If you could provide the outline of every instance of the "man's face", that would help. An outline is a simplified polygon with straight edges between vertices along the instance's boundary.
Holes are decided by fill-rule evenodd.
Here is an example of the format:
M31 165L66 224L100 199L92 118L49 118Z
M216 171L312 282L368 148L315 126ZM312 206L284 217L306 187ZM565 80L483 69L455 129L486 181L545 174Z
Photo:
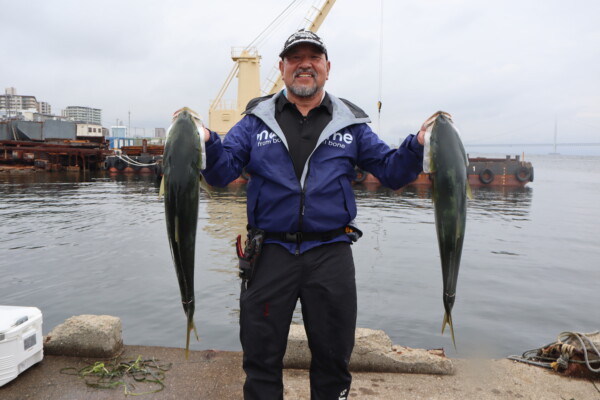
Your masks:
M279 66L283 81L290 92L297 97L311 97L322 91L329 74L330 64L325 55L316 47L310 44L300 44L291 49L284 57Z

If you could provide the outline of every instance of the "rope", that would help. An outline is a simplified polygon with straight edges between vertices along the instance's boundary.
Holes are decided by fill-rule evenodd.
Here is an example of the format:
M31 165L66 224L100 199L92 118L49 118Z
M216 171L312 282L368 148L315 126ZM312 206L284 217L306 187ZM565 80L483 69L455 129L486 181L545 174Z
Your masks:
M262 32L260 32L257 36L247 47L246 45L246 50L247 50L254 45L257 46L271 35L272 31L268 34L265 35L274 24L280 24L283 19L284 21L284 15L289 12L294 4L298 5L298 0L293 0L266 28L265 28ZM262 38L260 37L266 35Z
M574 337L577 339L581 346L584 357L585 363L590 371L596 373L600 373L600 368L593 368L590 363L588 353L588 348L584 342L584 339L594 351L597 356L598 356L599 360L594 362L600 361L600 352L593 342L584 334L575 332L563 332L558 336L558 340L561 344L561 338L565 336L570 337ZM575 348L571 345L565 345L570 346L571 350L571 355ZM563 356L565 353L563 351ZM563 343L563 347L565 346Z
M157 164L157 162L152 163L148 164L141 163L136 160L132 159L126 155L116 155L118 158L128 163L129 164L142 167L151 166L153 166Z
M377 132L381 135L381 115L382 101L383 63L383 28L384 14L384 10L383 6L384 0L381 0L381 5L380 10L381 14L380 19L380 38L379 61L379 82L378 95L379 99L377 104L378 108L378 123Z
M526 351L520 356L512 355L507 358L512 360L543 367L558 370L568 369L568 363L585 364L589 371L596 373L600 373L600 368L594 368L591 364L596 364L600 363L600 352L594 343L585 334L573 332L563 332L558 335L557 341L536 349ZM584 361L570 359L578 348L568 343L563 342L570 338L576 338L580 343ZM561 353L558 357L548 357L543 354L549 351L555 350ZM590 361L589 356L587 343L593 352L598 356L598 360L594 360Z

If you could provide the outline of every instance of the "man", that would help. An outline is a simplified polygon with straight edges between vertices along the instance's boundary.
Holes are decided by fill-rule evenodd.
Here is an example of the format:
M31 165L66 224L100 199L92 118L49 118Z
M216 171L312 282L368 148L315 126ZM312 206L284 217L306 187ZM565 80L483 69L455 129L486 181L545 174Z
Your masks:
M354 343L357 307L354 262L349 244L362 235L353 222L357 212L352 186L356 166L372 173L386 186L396 189L414 180L422 169L424 127L417 136L409 135L399 149L393 151L370 130L368 115L351 103L325 92L323 87L331 69L325 44L314 32L300 30L288 38L281 53L280 70L286 88L277 94L255 99L249 103L243 119L232 128L222 143L216 133L206 131L207 169L202 173L210 185L223 186L238 177L244 167L251 177L247 189L247 207L250 243L256 235L265 239L259 257L247 257L253 268L245 274L240 299L240 338L244 354L243 366L247 376L244 388L244 399L283 399L282 369L290 323L297 300L301 301L303 319L312 355L310 371L311 399L347 399L352 379L348 366Z

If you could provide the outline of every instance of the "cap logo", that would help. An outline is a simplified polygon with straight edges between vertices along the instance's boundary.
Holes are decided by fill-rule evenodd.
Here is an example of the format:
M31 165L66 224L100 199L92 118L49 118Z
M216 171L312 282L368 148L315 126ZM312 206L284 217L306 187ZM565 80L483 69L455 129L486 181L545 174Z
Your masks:
M312 32L308 31L301 31L294 33L290 39L289 38L288 43L295 41L299 39L311 39L316 40L315 36Z

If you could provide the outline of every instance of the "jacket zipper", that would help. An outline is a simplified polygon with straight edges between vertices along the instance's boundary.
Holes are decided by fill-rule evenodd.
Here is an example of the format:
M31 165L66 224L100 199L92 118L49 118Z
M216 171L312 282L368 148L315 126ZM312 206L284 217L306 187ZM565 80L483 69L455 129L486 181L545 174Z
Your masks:
M300 200L299 219L299 224L298 233L302 232L303 224L303 220L305 212L305 203L306 181L307 176L308 178L309 166L310 164L308 164L307 169L306 177L304 182L304 186L303 187L300 181L299 182L301 186ZM297 241L297 245L295 253L296 257L300 255L300 241Z
M305 192L302 188L300 201L299 222L299 226L298 233L302 232L303 220L305 208ZM297 245L295 253L296 256L300 255L300 245L301 241L297 241Z

